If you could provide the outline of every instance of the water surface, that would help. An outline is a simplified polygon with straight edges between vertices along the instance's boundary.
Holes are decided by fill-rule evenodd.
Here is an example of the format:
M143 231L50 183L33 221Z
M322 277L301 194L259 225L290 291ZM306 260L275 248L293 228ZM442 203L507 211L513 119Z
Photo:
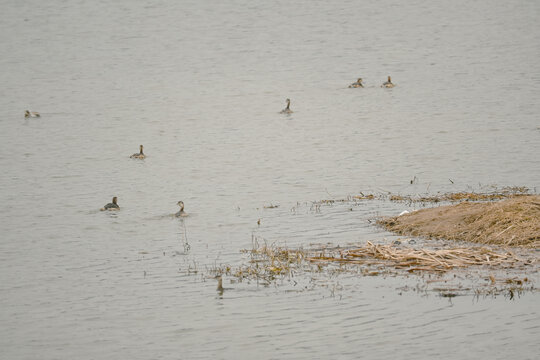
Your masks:
M540 4L534 1L415 1L269 2L151 1L84 2L54 1L4 1L1 7L0 172L0 258L0 344L4 358L159 359L232 358L370 358L399 352L417 358L509 358L534 358L540 351L540 311L537 292L517 299L457 297L451 300L396 290L404 285L414 286L416 279L343 276L330 282L328 287L312 285L307 277L296 292L278 284L266 287L254 283L231 284L222 297L216 293L216 281L204 275L211 267L242 262L239 250L251 247L252 234L273 243L300 246L318 243L342 244L393 237L367 221L377 216L399 214L407 205L375 202L323 207L320 212L310 211L310 201L343 197L361 192L430 193L476 189L487 184L527 186L533 190L540 185L540 132L538 95L540 88ZM97 210L117 195L122 211L112 214ZM183 220L170 217L181 199L191 216ZM128 159L143 143L148 157L143 161ZM379 87L389 74L397 85L393 90ZM347 89L359 76L365 80L365 89ZM24 109L41 112L42 118L23 119ZM291 97L292 116L277 114ZM280 204L276 209L263 209L268 204Z

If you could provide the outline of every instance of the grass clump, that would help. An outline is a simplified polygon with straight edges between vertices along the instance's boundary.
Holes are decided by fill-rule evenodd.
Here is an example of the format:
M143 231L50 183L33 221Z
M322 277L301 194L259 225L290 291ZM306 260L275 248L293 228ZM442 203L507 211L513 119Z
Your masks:
M453 240L460 240L485 244L492 244L506 246L518 246L532 248L540 248L540 195L528 195L508 198L497 202L485 202L481 203L463 202L457 204L419 210L405 215L381 219L377 222L386 229L399 234Z

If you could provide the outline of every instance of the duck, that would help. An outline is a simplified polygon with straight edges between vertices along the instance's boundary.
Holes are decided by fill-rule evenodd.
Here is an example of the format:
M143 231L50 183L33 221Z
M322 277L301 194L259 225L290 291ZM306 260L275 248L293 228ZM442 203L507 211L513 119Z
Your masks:
M183 201L178 201L177 205L180 206L180 210L176 213L175 214L176 217L185 217L189 215L184 211L184 205Z
M112 202L107 204L102 208L100 209L101 211L110 210L120 210L120 208L118 204L117 203L117 198L116 196L112 198Z
M357 82L353 83L350 86L349 84L349 88L357 88L362 87L362 88L364 87L362 83L362 78L358 78Z
M40 117L40 114L38 112L28 111L30 110L25 110L25 115L26 119L28 117Z
M130 158L144 159L146 157L144 153L143 152L143 145L140 145L140 151L139 153L135 153L130 156Z
M284 109L279 113L286 114L291 114L293 112L290 108L290 102L291 102L289 98L287 98L286 101L287 105L285 109Z
M387 82L384 82L381 86L381 87L392 88L396 85L394 84L393 84L391 80L391 76L388 76L388 78Z

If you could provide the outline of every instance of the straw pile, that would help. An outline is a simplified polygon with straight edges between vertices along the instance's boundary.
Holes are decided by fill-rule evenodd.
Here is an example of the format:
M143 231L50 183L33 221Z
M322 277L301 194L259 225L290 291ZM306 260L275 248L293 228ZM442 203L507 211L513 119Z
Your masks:
M458 204L420 210L406 215L379 220L378 223L391 231L401 234L434 238L442 238L450 240L461 240L486 244L493 244L505 246L518 246L532 248L540 248L540 195L530 195L510 198L496 202L482 203L463 202Z
M398 269L404 269L410 272L419 271L433 271L444 272L455 268L479 265L512 267L518 264L523 264L528 263L509 252L503 253L498 253L483 247L478 247L443 249L438 250L424 249L401 248L390 245L376 245L368 241L365 246L340 252L338 256L325 256L321 254L317 256L308 257L308 261L320 263L320 262L327 263L335 262L351 264L370 265L378 264L388 266L392 266Z

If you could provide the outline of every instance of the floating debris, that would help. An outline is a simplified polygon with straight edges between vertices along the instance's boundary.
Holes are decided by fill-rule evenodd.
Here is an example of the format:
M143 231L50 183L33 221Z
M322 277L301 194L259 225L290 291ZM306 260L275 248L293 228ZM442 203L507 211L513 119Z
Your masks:
M499 200L510 197L525 195L524 193L485 193L463 192L459 192L457 193L448 193L430 196L406 196L393 194L389 196L389 201L406 202L431 202L433 203L444 202L479 201L490 201Z
M40 117L40 113L32 111L26 110L25 111L25 118L28 117Z
M358 195L352 196L353 199L358 200L373 200L375 199L375 195L371 194L363 195L365 194L361 193Z
M506 187L499 189L494 187L491 191L481 192L460 192L446 193L431 195L408 195L394 194L389 192L376 194L371 193L365 194L361 192L357 195L351 195L345 198L335 199L325 199L314 202L314 204L323 204L328 205L340 203L354 202L358 200L388 200L394 202L419 203L461 202L466 201L494 201L509 198L530 195L529 189L525 187Z
M216 277L216 278L218 282L216 291L222 295L224 291L224 289L222 285L222 276L220 275Z

